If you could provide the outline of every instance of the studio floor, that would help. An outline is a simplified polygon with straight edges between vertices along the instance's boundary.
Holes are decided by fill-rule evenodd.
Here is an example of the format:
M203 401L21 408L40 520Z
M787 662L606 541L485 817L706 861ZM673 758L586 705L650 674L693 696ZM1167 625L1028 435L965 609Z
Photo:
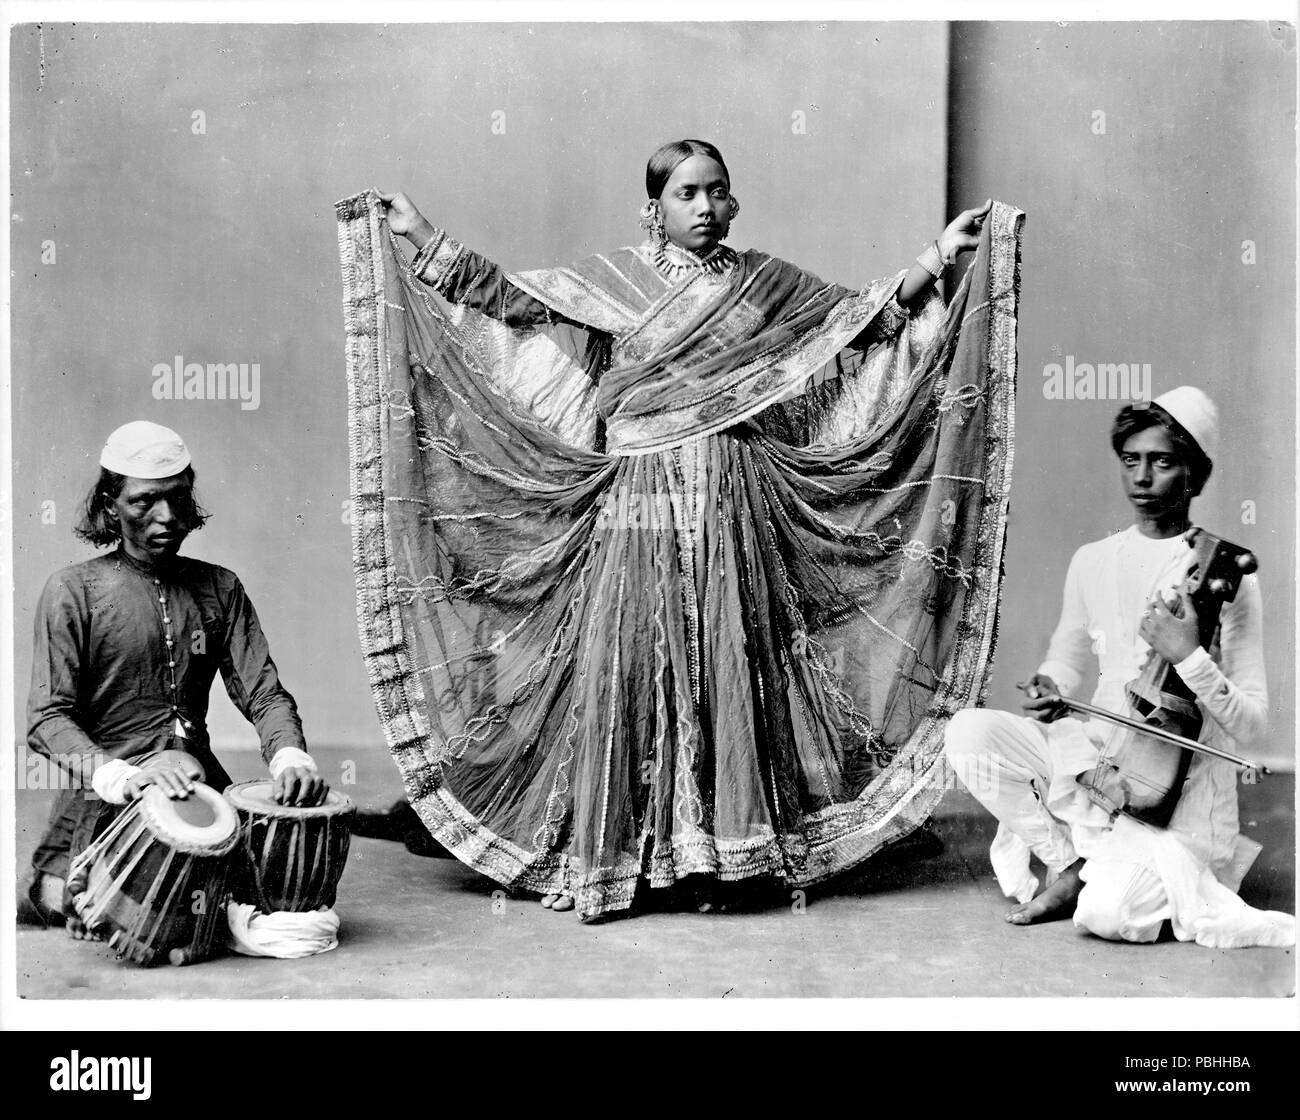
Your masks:
M28 999L326 999L488 997L1081 997L1286 997L1294 994L1294 949L1211 950L1170 940L1147 946L1107 943L1063 921L1031 928L1011 928L1001 918L1007 906L992 877L987 854L993 823L964 791L950 790L932 822L944 850L925 859L872 859L853 876L782 905L750 912L658 912L584 927L573 914L548 913L531 898L509 898L492 883L454 861L420 858L394 843L355 837L336 906L342 922L340 946L317 957L290 961L224 956L194 966L142 969L118 963L104 944L74 942L62 931L19 928L16 952L19 996ZM1241 888L1244 899L1256 906L1294 912L1294 775L1274 775L1242 791L1242 829L1265 847ZM53 795L20 789L17 806L17 854L24 870ZM400 793L394 768L378 764L359 767L357 784L343 787L360 805L383 806ZM224 760L236 781L262 775L258 757L238 753ZM317 751L324 772L337 774L345 752Z

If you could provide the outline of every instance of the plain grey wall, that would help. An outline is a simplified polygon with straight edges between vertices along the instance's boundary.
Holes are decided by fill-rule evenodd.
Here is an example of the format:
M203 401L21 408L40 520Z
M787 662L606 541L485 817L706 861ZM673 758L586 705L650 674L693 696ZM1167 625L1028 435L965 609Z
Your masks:
M663 139L699 134L723 146L744 208L733 241L760 246L840 282L859 283L902 267L953 211L992 195L1026 208L1016 474L993 704L1017 704L1013 683L1036 664L1056 615L1065 565L1073 548L1127 523L1104 433L1118 402L1047 401L1041 386L1049 362L1150 362L1155 392L1189 380L1211 391L1222 409L1225 453L1196 514L1200 522L1260 552L1277 755L1291 757L1294 725L1294 35L1265 24L954 24L949 78L944 24L901 24L487 25L404 27L51 25L15 28L12 43L14 570L17 700L26 694L32 604L49 571L90 554L70 537L73 513L107 430L138 415L175 425L191 443L214 521L187 547L245 577L313 742L380 745L354 632L348 535L339 510L347 489L342 339L332 201L368 186L405 187L432 218L510 269L546 265L635 239L643 159ZM179 354L188 360L260 363L261 403L154 401L152 367ZM212 706L217 742L250 744L250 731L222 698ZM1242 501L1256 502L1256 523L1242 524ZM1245 240L1256 243L1256 264L1242 263ZM55 524L42 523L43 501L54 501Z
M1023 263L1016 462L998 657L990 704L1018 705L1014 683L1036 667L1055 622L1066 565L1075 547L1132 523L1106 433L1121 402L1046 399L1043 369L1072 355L1077 363L1149 363L1154 394L1189 382L1214 397L1221 413L1222 449L1213 477L1192 511L1197 524L1257 551L1266 610L1265 645L1273 713L1269 755L1289 764L1294 757L1295 477L1295 93L1295 29L1264 22L952 25L951 190L956 198L993 195L1014 201L1027 211Z
M299 26L44 25L14 28L11 47L15 676L20 709L29 680L31 614L42 583L54 569L92 554L70 536L77 501L92 481L102 438L116 425L141 416L176 427L192 446L202 495L216 517L185 550L239 572L259 610L283 677L302 707L309 743L383 747L357 645L348 530L340 514L347 491L343 331L333 201L371 186L407 190L430 218L511 270L546 265L637 240L645 158L664 140L700 135L723 148L743 208L732 243L758 246L839 282L858 285L904 267L945 224L947 30L944 24L898 24ZM235 401L155 401L152 368L179 355L189 362L259 363L260 407L243 411ZM222 695L211 707L217 746L256 742ZM54 502L54 524L42 520L45 501Z

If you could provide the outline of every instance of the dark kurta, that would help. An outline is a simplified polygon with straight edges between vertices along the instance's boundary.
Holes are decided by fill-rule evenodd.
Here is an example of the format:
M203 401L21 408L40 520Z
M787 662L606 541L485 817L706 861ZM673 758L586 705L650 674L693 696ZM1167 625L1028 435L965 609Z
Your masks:
M116 809L89 793L94 767L110 759L132 760L168 748L184 748L203 765L208 783L220 789L231 780L210 750L206 719L211 683L219 670L233 703L256 727L265 760L284 747L306 748L294 700L281 684L255 612L237 576L227 569L183 556L151 569L134 561L120 549L55 573L43 590L37 610L32 681L28 705L28 744L32 750L51 758L73 775L75 788L63 790L33 862L38 869L65 877L70 849L78 849L110 819ZM177 720L184 725L184 739L176 735Z

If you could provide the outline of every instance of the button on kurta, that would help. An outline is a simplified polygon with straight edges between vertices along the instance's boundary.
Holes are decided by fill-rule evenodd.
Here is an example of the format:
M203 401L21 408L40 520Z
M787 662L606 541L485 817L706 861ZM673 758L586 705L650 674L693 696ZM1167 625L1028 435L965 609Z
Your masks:
M238 579L226 569L183 557L168 559L167 578L141 565L120 549L72 567L51 582L38 610L41 624L36 643L33 699L29 704L29 741L34 748L74 759L104 756L125 758L161 747L180 716L196 749L208 748L206 720L212 682L224 670L256 685L249 694L240 693L235 706L256 726L262 750L285 742L305 748L292 698L280 683L265 640ZM196 657L180 648L185 634L206 634L212 656ZM78 688L79 682L94 679L96 689ZM237 635L240 643L231 649L225 635ZM94 630L95 642L85 643L83 635Z

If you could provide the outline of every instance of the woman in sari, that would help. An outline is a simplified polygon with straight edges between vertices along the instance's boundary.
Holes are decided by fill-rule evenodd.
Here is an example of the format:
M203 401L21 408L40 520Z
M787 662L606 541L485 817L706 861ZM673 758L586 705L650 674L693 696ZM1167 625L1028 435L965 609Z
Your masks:
M700 140L664 145L647 166L646 242L561 268L509 275L427 222L405 195L361 194L338 204L348 337L353 539L361 638L381 722L413 808L434 838L470 867L589 920L630 908L639 886L758 881L802 888L846 870L924 822L945 787L941 747L946 718L982 697L991 660L1011 462L1019 211L996 203L962 213L906 272L853 292L764 254L723 245L738 208L721 154ZM959 250L977 255L947 309L932 288ZM405 235L418 250L408 265L394 235Z

